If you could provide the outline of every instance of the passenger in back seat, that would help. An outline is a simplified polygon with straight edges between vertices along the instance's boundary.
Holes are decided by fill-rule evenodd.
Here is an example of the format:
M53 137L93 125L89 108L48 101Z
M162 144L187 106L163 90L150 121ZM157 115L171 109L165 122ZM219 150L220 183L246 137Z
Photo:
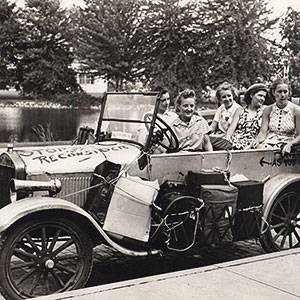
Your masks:
M262 121L263 107L264 102L267 95L267 86L262 83L255 83L248 88L244 98L245 103L247 104L246 107L241 107L236 110L233 116L233 119L224 137L226 139L231 141L234 149L240 150L245 149L252 149L256 148L256 138L260 130L261 125Z
M224 82L217 87L216 92L216 96L220 105L215 114L214 118L210 127L210 134L209 132L211 142L213 146L214 150L231 150L232 146L231 142L225 139L223 139L232 121L233 116L235 112L240 106L236 101L237 97L237 92L234 86L228 82Z
M287 80L279 78L273 82L270 88L270 95L275 99L275 103L268 106L264 109L262 119L262 125L259 133L256 139L259 148L263 148L272 149L282 147L282 153L290 153L293 145L300 143L300 107L290 101L291 89L289 82Z

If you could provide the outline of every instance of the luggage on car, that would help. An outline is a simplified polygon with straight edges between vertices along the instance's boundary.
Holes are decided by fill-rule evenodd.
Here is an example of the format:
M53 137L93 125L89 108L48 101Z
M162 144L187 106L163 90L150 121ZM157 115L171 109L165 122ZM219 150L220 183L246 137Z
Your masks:
M263 190L264 184L260 181L246 180L248 181L244 181L233 183L233 185L237 187L239 191L238 193L237 208L234 223L234 232L235 240L243 240L253 238L258 238L260 233L260 229L262 212L263 194Z
M229 176L230 178L230 173L225 171L221 171L209 169L205 170L203 169L198 172L189 171L187 175L186 181L187 187L193 196L198 197L199 197L201 190L201 185L210 184L216 184L223 185L228 184Z
M238 194L238 189L231 185L202 185L200 197L205 202L206 213L203 226L203 231L205 239L205 244L215 244L225 242L233 242L233 225L234 217L236 209Z
M103 228L104 230L140 241L147 242L149 238L151 222L151 207L158 193L159 185L157 180L153 181L142 180L140 177L126 175L125 176L121 176L115 186L113 194L109 204Z

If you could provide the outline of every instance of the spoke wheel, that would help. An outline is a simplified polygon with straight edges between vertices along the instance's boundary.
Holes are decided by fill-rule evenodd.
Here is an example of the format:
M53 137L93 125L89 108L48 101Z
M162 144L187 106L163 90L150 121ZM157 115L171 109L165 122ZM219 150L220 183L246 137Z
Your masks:
M92 267L92 249L90 240L85 232L81 230L78 226L71 221L58 217L45 217L33 220L27 220L8 232L3 239L0 255L0 284L2 292L6 297L14 299L22 299L46 295L70 290L83 287L86 283L90 275Z
M278 199L274 203L271 209L267 220L269 227L267 231L264 235L261 240L262 245L266 252L270 252L284 250L299 247L300 245L300 194L295 191L289 191L278 197Z

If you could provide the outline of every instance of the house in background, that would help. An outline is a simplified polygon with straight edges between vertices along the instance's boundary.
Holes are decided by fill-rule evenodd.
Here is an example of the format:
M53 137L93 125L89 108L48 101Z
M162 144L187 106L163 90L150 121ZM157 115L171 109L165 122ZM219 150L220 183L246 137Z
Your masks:
M76 76L77 82L86 93L96 97L101 96L107 91L108 87L108 82L102 78L98 76L94 75L94 71L86 71L82 70L81 65L80 63L76 62L72 63L72 67L76 72Z
M96 97L103 95L107 90L108 85L106 80L102 78L96 77L91 73L77 73L77 81L80 85L81 87L86 93Z

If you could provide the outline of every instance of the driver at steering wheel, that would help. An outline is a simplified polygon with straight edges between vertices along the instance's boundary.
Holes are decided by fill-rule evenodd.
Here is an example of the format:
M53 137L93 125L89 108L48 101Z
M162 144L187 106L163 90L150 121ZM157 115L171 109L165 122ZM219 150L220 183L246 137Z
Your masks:
M169 110L170 100L170 95L167 88L163 88L159 93L158 96L159 101L160 99L158 110L158 116L162 118L167 124L171 124L173 120L175 120L178 116L176 113Z
M178 116L176 113L169 110L170 100L170 96L169 92L167 88L162 88L159 92L157 97L158 97L159 102L158 113L157 115L164 121L168 124L171 124ZM142 125L138 130L138 136L137 141L142 144L144 144L148 134L148 130L146 126L143 124ZM144 116L148 114L151 114L153 112L148 112L143 115L142 120L146 119L145 118Z
M176 100L176 112L178 113L178 117L172 122L171 127L175 133L177 137L179 144L179 151L213 151L213 148L209 138L206 134L209 130L209 126L206 120L201 116L195 115L196 101L196 96L194 90L186 89L180 93Z

